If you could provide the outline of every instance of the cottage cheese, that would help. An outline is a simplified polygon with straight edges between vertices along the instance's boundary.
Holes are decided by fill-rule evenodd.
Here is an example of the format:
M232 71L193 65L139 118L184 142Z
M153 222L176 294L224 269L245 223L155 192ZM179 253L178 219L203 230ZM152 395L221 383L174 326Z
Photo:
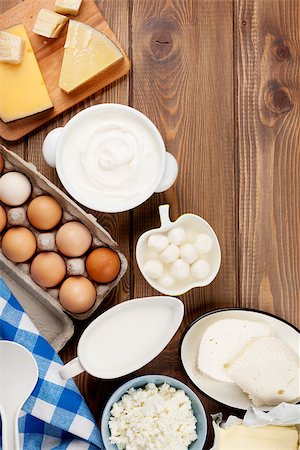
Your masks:
M113 405L109 422L109 426L111 434L110 439L111 443L116 444L119 450L187 450L190 444L197 439L196 428L196 419L193 413L190 400L183 390L178 390L165 383L158 387L152 383L148 383L143 390L131 388L127 393L126 392L118 402Z

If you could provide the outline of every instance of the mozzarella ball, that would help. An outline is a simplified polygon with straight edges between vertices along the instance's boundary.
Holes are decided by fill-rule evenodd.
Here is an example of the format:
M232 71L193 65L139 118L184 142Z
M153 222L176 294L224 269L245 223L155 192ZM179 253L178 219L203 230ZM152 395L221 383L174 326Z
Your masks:
M159 261L157 260L148 260L144 266L143 269L147 276L148 276L151 278L156 279L160 278L163 274L164 270L163 264Z
M186 239L186 231L181 227L174 227L168 232L168 236L170 243L177 245L181 245L185 243Z
M183 260L189 264L192 264L198 257L198 253L196 247L192 244L188 243L183 245L180 247L180 255Z
M213 241L211 237L208 235L203 233L201 234L197 234L195 242L195 245L197 249L200 254L206 254L208 253L212 250L213 246Z
M193 263L191 267L191 272L194 277L198 279L204 279L209 275L210 271L210 266L209 262L203 259L199 259Z
M175 281L174 277L167 273L165 273L158 281L161 286L168 288L173 287L175 283Z
M180 251L178 246L174 245L175 244L171 244L160 254L160 258L162 262L167 263L171 263L177 260L179 256Z
M161 253L163 251L168 247L169 243L168 237L162 234L154 234L150 236L148 240L148 246L149 248L157 253Z
M190 272L190 268L189 264L182 260L182 259L178 259L172 264L171 269L171 275L176 279L181 280L185 279L189 276Z

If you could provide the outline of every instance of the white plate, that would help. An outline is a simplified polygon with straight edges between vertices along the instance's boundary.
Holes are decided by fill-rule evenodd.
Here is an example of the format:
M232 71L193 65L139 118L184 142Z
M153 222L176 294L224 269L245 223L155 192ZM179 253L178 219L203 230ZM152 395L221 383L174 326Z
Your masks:
M299 355L300 349L300 333L295 327L281 319L267 313L257 311L248 309L232 308L223 309L212 311L200 317L194 322L189 327L184 334L181 345L181 357L182 363L187 374L194 384L207 396L225 405L242 410L246 410L252 403L247 396L238 386L214 380L201 373L197 367L197 360L199 345L202 336L208 326L221 319L230 318L246 320L253 320L267 323L275 330L275 335L288 345Z

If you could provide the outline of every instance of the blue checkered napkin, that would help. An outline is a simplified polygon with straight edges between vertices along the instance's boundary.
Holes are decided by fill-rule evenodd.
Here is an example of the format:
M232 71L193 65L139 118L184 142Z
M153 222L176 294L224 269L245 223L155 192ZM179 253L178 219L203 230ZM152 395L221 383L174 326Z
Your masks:
M79 450L104 448L101 439L99 431L92 415L73 380L62 380L58 373L63 363L52 347L39 333L21 306L0 277L0 339L14 341L26 347L35 357L39 370L39 378L36 386L32 394L23 406L19 419L20 444L22 449L27 450L43 449L44 450L57 449Z

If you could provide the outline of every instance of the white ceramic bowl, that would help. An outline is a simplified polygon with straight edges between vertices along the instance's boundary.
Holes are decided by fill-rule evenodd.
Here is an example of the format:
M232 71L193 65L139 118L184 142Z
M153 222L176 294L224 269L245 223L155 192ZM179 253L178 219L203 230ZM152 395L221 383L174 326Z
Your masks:
M172 222L169 217L169 205L160 205L159 210L161 225L159 228L150 230L141 235L137 242L136 251L136 255L137 263L142 274L148 283L154 288L160 292L167 295L181 295L193 288L206 286L212 282L216 276L219 270L221 262L221 251L217 236L212 228L204 219L197 215L188 213L180 216L176 221ZM150 278L144 271L144 266L148 259L149 251L147 244L150 236L155 234L166 233L173 228L181 225L188 229L194 234L204 233L209 235L213 242L213 246L212 250L207 257L209 261L211 269L210 272L206 278L197 280L191 277L185 280L178 280L173 288L167 288L161 285L157 279ZM152 256L159 259L157 255Z
M178 172L178 167L177 162L173 155L167 152L161 135L157 128L149 118L139 111L126 105L109 103L95 105L81 111L68 121L66 125L52 130L46 137L43 144L43 155L45 160L51 167L55 167L61 182L70 195L83 205L94 210L105 212L120 212L132 209L145 201L155 192L162 192L170 188L176 179ZM109 114L118 126L122 126L123 121L127 118L133 121L147 133L152 136L160 159L158 168L153 175L153 179L150 185L141 186L138 197L134 196L126 201L118 202L115 199L112 205L105 203L105 195L99 191L99 195L91 197L90 190L85 190L83 186L78 189L78 181L76 177L72 178L69 158L65 163L65 156L68 139L74 132L80 130L82 124L87 120L91 123L95 123L100 122L105 119ZM95 127L93 134L97 133L101 136L99 130ZM97 159L95 159L94 168L98 164ZM96 148L95 142L92 149Z
M119 401L122 396L132 387L136 389L143 388L147 383L152 383L159 385L166 383L177 389L182 389L191 400L192 408L197 421L196 430L198 437L196 441L189 446L189 450L202 450L206 441L207 429L207 421L204 408L199 398L188 386L176 379L163 375L145 375L129 381L116 390L114 394L111 396L106 405L102 416L101 425L101 432L104 445L106 450L117 450L117 445L111 444L109 440L110 432L108 424L110 417L110 413L112 406L115 402Z
M201 373L198 369L196 364L200 340L207 327L219 320L228 318L232 319L251 320L268 323L275 330L275 336L279 338L295 351L298 355L300 351L300 337L299 330L284 320L268 313L249 309L233 308L226 308L208 312L197 319L188 327L183 336L181 346L181 359L184 369L191 380L206 396L227 406L242 410L247 410L249 406L253 406L248 396L236 385L217 381ZM263 407L259 409L265 410L270 409Z

